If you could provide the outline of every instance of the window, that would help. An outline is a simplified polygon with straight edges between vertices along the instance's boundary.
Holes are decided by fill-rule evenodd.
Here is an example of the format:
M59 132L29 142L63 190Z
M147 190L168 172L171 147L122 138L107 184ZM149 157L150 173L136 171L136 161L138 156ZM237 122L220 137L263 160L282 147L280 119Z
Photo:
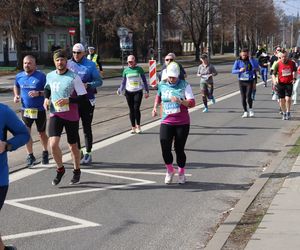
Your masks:
M55 34L48 34L47 41L48 48L48 52L52 52L52 51L55 46Z
M60 34L59 37L59 45L60 47L65 49L67 45L67 35L65 34Z

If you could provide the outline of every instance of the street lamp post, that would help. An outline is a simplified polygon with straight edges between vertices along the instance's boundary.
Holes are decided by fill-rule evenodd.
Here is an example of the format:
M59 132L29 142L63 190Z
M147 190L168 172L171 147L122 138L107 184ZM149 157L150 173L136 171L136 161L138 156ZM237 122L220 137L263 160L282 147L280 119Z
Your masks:
M85 44L86 42L85 24L85 0L79 0L79 16L80 32L80 42L84 45L87 45Z
M162 26L161 19L162 14L161 9L161 0L158 0L158 4L157 21L157 30L158 34L157 32L158 38L158 64L162 64L162 35L161 28L162 30L161 24Z

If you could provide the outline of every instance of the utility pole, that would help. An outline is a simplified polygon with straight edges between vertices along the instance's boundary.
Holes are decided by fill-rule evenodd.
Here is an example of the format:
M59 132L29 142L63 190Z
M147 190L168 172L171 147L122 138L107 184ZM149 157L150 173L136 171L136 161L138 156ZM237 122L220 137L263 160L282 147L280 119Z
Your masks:
M235 4L234 9L234 53L235 57L238 57L239 53L238 48L238 39L237 24L237 7Z
M293 32L294 28L293 19L294 18L292 15L291 28L291 43L290 47L293 48L293 34L294 36Z
M208 22L207 27L207 52L208 58L210 61L211 57L211 46L210 48L211 42L211 21L210 4L210 0L208 0L207 3L207 9L208 7L207 14L207 24Z
M86 45L86 41L85 24L85 0L79 0L79 16L80 32L80 44L81 42L84 46Z
M162 14L161 9L161 0L158 0L158 4L157 21L157 30L158 34L157 32L158 38L158 64L162 64L162 30L161 32L162 26L162 22L161 18Z

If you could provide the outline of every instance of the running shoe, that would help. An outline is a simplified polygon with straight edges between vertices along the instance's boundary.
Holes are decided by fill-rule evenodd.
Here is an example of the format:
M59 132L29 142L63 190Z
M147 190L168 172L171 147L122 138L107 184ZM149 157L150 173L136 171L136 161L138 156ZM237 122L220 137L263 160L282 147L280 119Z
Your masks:
M4 250L16 250L18 249L14 246L10 245L6 245L5 247L4 245Z
M284 113L282 115L282 120L287 120L287 115L288 114Z
M137 129L133 128L132 127L131 134L136 134L136 130Z
M83 156L85 157L81 160L81 164L88 164L92 162L92 158L91 153L87 153Z
M286 120L291 120L291 116L290 112L287 112L286 115Z
M274 101L278 100L278 97L276 93L275 92L272 96L272 100Z
M205 113L209 112L208 111L208 108L204 108L202 112Z
M136 128L136 134L138 134L142 133L142 130L140 128Z
M80 183L80 179L81 173L80 169L78 170L74 170L73 173L73 177L70 182L70 185L78 184Z
M212 104L215 104L216 102L214 96L212 96L211 101Z
M248 113L249 112L245 111L242 116L242 118L247 118L248 117Z
M249 109L249 117L254 117L254 111L251 109Z
M42 164L47 165L45 164L49 164L49 155L48 151L43 151L42 156Z
M180 174L182 175L178 175L178 183L181 184L185 184L186 180L186 178L184 174Z
M53 179L52 184L53 185L55 186L59 184L62 178L65 173L65 168L63 167L61 168L56 170L57 173L55 178Z
M264 87L267 87L267 82L265 82L264 85Z
M293 102L293 105L296 105L297 103L297 101L295 99Z
M174 171L171 173L170 173L167 171L165 178L165 184L171 184L174 176L175 175L175 171Z
M28 155L26 160L27 164L26 166L29 167L33 166L36 161L36 159L33 154L30 154Z

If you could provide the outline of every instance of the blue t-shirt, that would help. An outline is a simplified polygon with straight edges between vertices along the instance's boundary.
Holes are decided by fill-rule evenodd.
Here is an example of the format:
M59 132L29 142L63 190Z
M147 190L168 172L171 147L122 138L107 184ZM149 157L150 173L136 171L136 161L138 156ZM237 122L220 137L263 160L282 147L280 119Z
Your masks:
M25 71L18 73L16 77L15 86L20 89L20 95L21 99L22 109L29 108L35 108L41 111L44 110L43 105L44 100L44 96L30 97L28 94L29 92L34 90L37 91L43 91L46 83L46 78L45 74L39 71L35 71L33 74L29 75L25 73Z
M14 151L28 142L30 137L27 129L23 122L19 119L13 110L12 110L6 105L0 103L0 141L6 141L6 130L11 131L9 132L14 136L8 140L7 139L7 143L11 144ZM8 167L7 152L0 153L0 186L7 186L9 183L9 172Z
M85 57L83 57L81 61L77 62L72 59L68 60L68 64L67 65L68 69L77 74L78 74L81 79L83 83L88 83L88 86L89 85L87 89L88 97L90 100L95 99L96 88L101 86L102 84L102 80L98 70L95 63L93 61L89 60Z

